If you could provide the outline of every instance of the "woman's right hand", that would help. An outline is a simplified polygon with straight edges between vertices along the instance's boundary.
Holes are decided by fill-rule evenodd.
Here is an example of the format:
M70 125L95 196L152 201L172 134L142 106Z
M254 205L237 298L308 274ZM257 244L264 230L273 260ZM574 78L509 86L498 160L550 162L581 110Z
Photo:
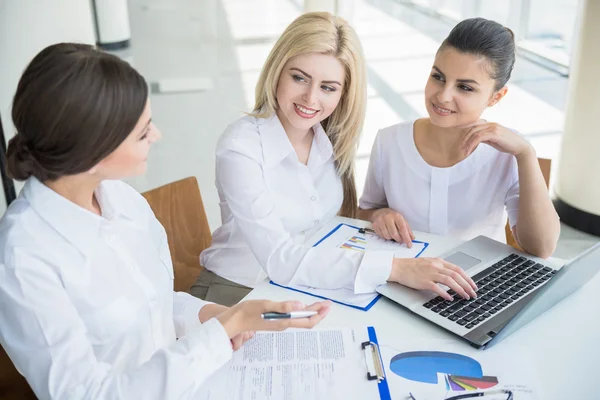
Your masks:
M402 215L401 213L389 208L383 208L374 212L372 218L372 226L377 235L388 240L393 240L399 243L405 243L408 248L412 248L412 241L415 237L408 223Z
M434 292L446 300L452 301L453 298L437 284L442 284L448 287L462 297L467 299L477 297L476 293L477 287L474 281L467 275L463 269L440 258L395 258L392 267L392 271L388 280L396 282L415 289L425 290L429 290Z
M267 300L250 300L236 304L217 316L230 338L232 338L242 332L251 331L277 331L284 330L288 328L312 328L317 324L328 314L331 305L331 301L326 301L314 303L307 307L300 302L296 301L275 302ZM319 313L309 318L270 320L262 319L261 314L268 312L286 313L300 310L305 311L316 311Z

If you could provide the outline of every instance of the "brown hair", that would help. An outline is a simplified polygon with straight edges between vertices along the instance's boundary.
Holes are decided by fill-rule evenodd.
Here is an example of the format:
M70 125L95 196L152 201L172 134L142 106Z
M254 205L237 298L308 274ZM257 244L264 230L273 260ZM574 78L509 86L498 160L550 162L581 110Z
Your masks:
M62 176L86 172L115 150L133 130L145 107L148 95L148 87L143 77L127 63L117 57L98 50L89 45L72 43L60 43L49 46L36 55L25 70L19 82L13 102L12 117L17 134L8 142L7 157L7 169L12 178L25 181L32 175L41 181L54 180Z

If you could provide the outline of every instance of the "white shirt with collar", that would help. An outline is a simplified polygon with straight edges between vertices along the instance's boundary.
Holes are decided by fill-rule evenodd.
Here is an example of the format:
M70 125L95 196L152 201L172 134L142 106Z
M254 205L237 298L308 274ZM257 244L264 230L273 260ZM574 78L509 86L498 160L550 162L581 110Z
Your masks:
M517 224L519 200L519 185L517 164L514 156L498 151L487 144L481 144L467 158L451 167L439 168L427 164L418 151L414 141L414 121L408 121L379 130L373 146L364 189L359 204L362 209L384 208L388 207L401 213L413 230L457 237L467 240L482 234L505 243L505 229L507 213L511 228Z
M187 294L173 291L173 270L165 232L142 196L124 183L117 181L104 181L95 194L102 210L102 218L70 202L34 178L29 178L16 202L11 204L0 222L0 341L18 370L24 375L38 397L58 399L136 399L189 398L207 377L230 359L232 351L230 342L221 324L215 318L200 324L197 313L206 303Z
M313 126L314 136L307 164L300 163L279 119L275 115L265 119L246 116L229 126L220 138L216 152L216 184L220 199L222 225L214 233L211 247L202 252L199 262L209 270L224 278L251 288L268 277L279 284L308 286L329 289L347 287L358 293L372 293L376 286L385 283L391 271L393 251L373 251L362 254L339 249L324 249L312 246L304 241L339 212L343 198L342 182L335 169L332 144L320 124Z

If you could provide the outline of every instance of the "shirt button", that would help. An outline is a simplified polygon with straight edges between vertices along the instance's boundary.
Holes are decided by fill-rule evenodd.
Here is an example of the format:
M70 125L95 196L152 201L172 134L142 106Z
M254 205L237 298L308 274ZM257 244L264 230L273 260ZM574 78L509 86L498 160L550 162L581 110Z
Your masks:
M312 201L316 201L317 197L316 196L312 196L311 199Z
M301 235L305 235L305 231L301 231L300 233Z
M111 234L110 233L107 237L107 239L108 243L112 243L111 244L115 243L116 238L115 235Z
M318 225L320 221L319 220L315 220L314 223L314 225Z

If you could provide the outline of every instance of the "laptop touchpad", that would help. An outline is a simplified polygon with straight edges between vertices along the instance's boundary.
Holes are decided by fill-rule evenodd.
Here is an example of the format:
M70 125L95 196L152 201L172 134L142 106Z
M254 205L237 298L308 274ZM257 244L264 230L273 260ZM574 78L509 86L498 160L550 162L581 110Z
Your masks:
M469 255L462 252L456 252L447 257L443 258L447 261L460 267L465 271L478 264L482 261Z

